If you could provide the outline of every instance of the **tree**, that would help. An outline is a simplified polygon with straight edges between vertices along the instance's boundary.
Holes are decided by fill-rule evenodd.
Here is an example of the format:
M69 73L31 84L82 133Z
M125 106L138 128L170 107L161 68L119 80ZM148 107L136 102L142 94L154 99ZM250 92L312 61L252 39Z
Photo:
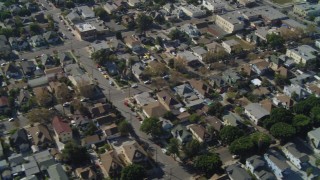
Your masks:
M179 143L177 139L176 138L172 138L172 140L171 138L167 148L168 153L173 154L175 157L175 155L179 155Z
M122 34L120 31L117 31L115 35L116 35L116 39L121 40L123 39Z
M96 7L98 8L94 8L94 11L95 15L99 17L100 19L105 20L108 18L108 15L106 11L101 7Z
M167 119L171 121L175 120L176 116L170 111L167 111L163 116L163 118Z
M30 16L31 14L31 13L27 8L23 7L23 9L22 7L18 13L19 16L24 16L22 17L26 16Z
M273 108L270 114L270 118L265 120L263 123L264 127L268 129L270 129L271 126L276 123L279 122L291 123L291 122L293 118L293 114L288 110L284 108Z
M46 107L47 107L51 106L53 102L53 98L52 94L48 93L50 92L46 90L42 90L37 97L37 102L38 100L39 105Z
M310 112L313 107L320 106L320 99L314 96L309 96L308 98L297 103L293 106L293 111L297 114L303 114L307 116L310 115Z
M204 54L203 61L207 63L212 63L220 61L226 58L227 58L228 55L226 51L222 50L218 50L217 52L212 51L208 51L205 55Z
M14 33L13 29L9 28L1 28L0 31L0 35L3 35L7 37L8 38L13 36L14 34Z
M307 177L309 177L313 172L313 168L311 167L307 168L306 171Z
M260 153L266 151L269 147L271 143L271 139L269 135L259 132L256 132L252 134L251 133L250 137L253 142L258 150L259 150Z
M297 114L296 116L295 114L293 121L293 125L296 129L297 133L302 134L300 135L304 135L309 131L310 131L312 127L312 123L310 118L302 114Z
M89 161L89 155L85 147L80 146L73 142L70 142L66 143L63 150L61 156L63 161L68 162L66 163L77 165L82 164Z
M275 123L270 129L270 133L275 137L281 140L281 142L285 142L291 138L296 134L296 130L293 126L283 122L277 122L279 123Z
M42 28L38 25L40 24L34 23L33 23L29 25L30 30L32 34L37 35L35 34L40 34L42 30Z
M195 113L193 114L191 114L188 119L190 122L191 123L195 123L199 121L201 117L197 114Z
M149 133L152 137L156 137L162 135L162 126L158 118L151 117L149 118L144 119L140 128L140 130L144 132L149 135Z
M196 141L198 140L193 139L193 140L189 142L185 145L183 149L185 154L186 154L187 157L192 158L198 154L201 148L201 146L200 142Z
M121 172L121 180L142 180L146 177L146 173L145 168L140 165L136 164L131 164L131 165L124 167Z
M313 107L310 112L310 117L314 125L314 126L319 127L320 125L320 106L315 106L317 107Z
M91 54L91 58L98 64L102 65L109 61L114 61L116 60L116 56L112 53L106 49L103 49L96 51Z
M210 176L215 173L218 172L222 165L222 163L218 154L214 153L215 154L208 154L199 156L195 158L194 163L194 167L199 171L206 174L208 176Z
M120 122L118 126L118 128L121 134L121 135L125 136L123 135L128 135L131 129L132 128L130 123L129 123L125 120L124 120Z
M84 135L87 136L89 136L94 135L97 130L98 130L96 126L93 122L90 122L87 127L85 131L84 130Z
M55 96L59 103L63 103L69 101L72 97L72 95L69 89L68 90L68 86L64 83L61 83L55 90Z
M272 34L267 34L267 36L266 36L268 44L273 48L279 48L283 47L284 42L285 42L282 36L280 35L274 34L276 33L270 33Z
M238 139L234 140L230 145L229 147L229 151L234 154L242 156L244 155L248 155L252 153L255 147L255 146L251 138L252 137L247 136L243 136Z
M233 126L226 126L222 128L220 132L220 138L224 144L230 144L235 140L239 138L244 135L244 132L238 128Z
M281 86L283 86L289 84L290 80L289 82L289 79L279 74L276 74L275 77L274 82L275 80L276 85Z
M0 13L0 17L1 21L5 21L4 20L11 17L11 12L7 10L2 10Z
M39 123L50 124L52 119L54 115L50 110L43 108L35 108L28 112L26 116L30 123Z
M138 15L136 19L137 26L140 31L144 31L148 30L152 27L153 21L152 17L146 15L146 14L141 13L139 14Z
M214 103L209 106L208 113L209 115L216 116L220 118L222 115L224 111L224 109L222 105L218 102L216 102Z

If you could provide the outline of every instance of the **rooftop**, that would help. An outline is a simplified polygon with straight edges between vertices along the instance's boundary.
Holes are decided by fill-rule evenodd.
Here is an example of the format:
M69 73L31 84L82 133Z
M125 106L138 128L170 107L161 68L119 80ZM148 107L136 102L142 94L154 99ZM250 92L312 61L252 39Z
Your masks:
M79 24L75 25L77 29L81 32L91 31L92 30L96 30L96 28L92 25L88 23L81 23L83 24Z

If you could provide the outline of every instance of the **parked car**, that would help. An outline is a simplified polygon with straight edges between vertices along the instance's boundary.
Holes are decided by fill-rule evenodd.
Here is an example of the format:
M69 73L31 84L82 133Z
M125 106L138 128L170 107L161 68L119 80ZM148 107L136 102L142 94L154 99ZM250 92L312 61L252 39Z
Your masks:
M14 118L9 118L9 120L7 121L11 122L15 120Z
M143 82L145 83L143 84L151 84L151 80L147 80Z
M134 83L136 84L132 84L131 87L132 88L137 88L138 86L138 84Z

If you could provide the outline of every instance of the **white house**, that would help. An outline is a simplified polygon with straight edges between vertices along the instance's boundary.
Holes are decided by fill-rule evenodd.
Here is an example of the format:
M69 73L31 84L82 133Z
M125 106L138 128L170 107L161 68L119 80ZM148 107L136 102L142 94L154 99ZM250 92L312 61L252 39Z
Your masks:
M286 163L285 158L280 155L280 153L273 149L271 149L266 153L264 154L264 158L266 161L270 169L271 169L278 179L282 179L284 176L285 175L290 173L290 166Z
M288 96L291 97L292 97L294 93L297 97L297 99L302 99L309 95L309 94L306 89L305 89L299 85L295 84L291 84L290 86L284 86L283 93Z
M301 169L303 165L307 165L305 164L309 161L309 157L304 153L299 152L296 148L295 144L292 143L288 143L282 147L282 150L285 155L290 161L292 163L298 168Z
M263 118L270 115L270 113L259 104L257 103L252 103L245 106L245 112L244 112L250 119L252 121L256 124L258 124L259 121Z
M195 17L195 18L203 16L206 14L206 11L201 9L200 7L195 6L191 4L190 5L184 6L183 5L180 9L188 16L191 17Z
M230 52L234 51L235 47L239 46L240 44L239 42L233 39L225 41L222 42L222 46L228 53L232 53Z
M261 156L256 155L249 157L246 161L246 167L257 179L262 180L272 180L277 178L272 174L272 173L265 170L266 163Z
M315 55L319 52L317 50L308 45L302 45L292 49L287 49L286 53L286 57L287 56L291 58L295 61L295 63L299 64L300 63L305 64L309 62L310 61L315 60L317 56Z

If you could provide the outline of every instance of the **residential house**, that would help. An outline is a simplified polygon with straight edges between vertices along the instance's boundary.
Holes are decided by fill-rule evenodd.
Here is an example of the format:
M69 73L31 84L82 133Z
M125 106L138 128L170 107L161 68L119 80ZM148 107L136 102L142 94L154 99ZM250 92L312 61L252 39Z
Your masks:
M6 37L4 35L0 35L0 57L8 57L8 56L11 52L11 48L8 42Z
M25 76L33 76L34 74L35 69L36 71L36 66L34 62L35 61L22 61L21 60L20 65Z
M271 113L271 112L274 107L272 102L267 96L267 98L259 102L260 105L270 113Z
M226 6L226 2L225 1L217 0L205 0L202 2L202 6L206 7L209 10L214 12L215 13L223 12L224 11Z
M203 64L203 59L207 53L208 51L204 49L205 48L198 46L193 47L191 48L195 56L196 55L199 59Z
M33 156L41 171L45 171L46 170L52 165L56 164L56 163L53 157L50 152L50 150L46 150L33 154Z
M156 100L152 97L150 92L144 92L134 95L134 98L137 104L141 106L146 106L144 105L150 104L156 102Z
M226 125L238 127L238 126L242 126L244 121L242 117L241 117L237 114L230 112L228 114L223 116L222 118L223 120L223 124Z
M295 84L291 84L290 86L284 86L283 93L288 96L292 98L298 99L296 100L302 99L308 96L309 94L306 89L305 89L299 85Z
M187 4L189 5L181 6L180 9L188 16L194 18L196 18L204 16L206 14L205 10L202 10L201 8L191 4Z
M282 147L282 150L285 155L289 160L292 164L293 164L299 169L300 169L308 163L309 159L308 155L304 153L301 153L296 147L296 145L290 142L286 144Z
M26 40L21 37L10 37L8 41L11 46L11 47L13 50L17 50L20 51L25 50L29 48L29 44L27 40Z
M306 18L309 17L313 16L314 17L320 16L320 5L318 4L314 4L307 2L308 3L303 3L295 4L293 7L293 13L294 13L298 15Z
M319 128L312 130L308 132L307 137L308 140L310 145L314 148L316 149L320 149L320 128Z
M118 177L121 175L121 171L123 167L123 165L116 152L112 150L112 151L105 152L104 154L100 154L101 164L100 166L105 177L113 178Z
M100 126L102 131L104 127L108 125L110 125L116 121L117 120L117 116L115 114L111 113L110 114L96 118L93 120L97 127L100 128Z
M29 151L31 146L28 138L27 132L26 130L22 128L23 129L18 129L12 136L11 134L10 140L11 146L17 151L22 152L20 153L25 153Z
M128 141L124 143L123 144L121 148L121 156L126 164L130 164L143 162L147 160L148 156L145 150L135 141Z
M103 131L105 137L107 137L105 138L109 140L112 139L117 138L121 136L121 132L119 130L118 126L114 123L110 124L112 125L103 126L99 128Z
M28 137L29 135L31 138L32 144L40 148L41 149L46 149L47 147L51 147L54 145L54 141L48 129L45 125L41 124L37 124L39 125L35 125L26 129L28 133Z
M250 157L246 160L246 167L257 179L262 180L276 180L276 177L271 173L265 170L266 168L266 163L261 156L255 155L254 155Z
M72 130L67 122L60 118L61 117L55 116L52 121L52 123L53 129L56 135L59 139L59 141L63 142L64 143L68 141L71 141L73 137L72 134Z
M36 36L32 36L29 41L30 45L35 48L38 47L45 46L46 44L46 42L42 35L34 35Z
M183 100L186 106L187 107L196 109L201 107L202 106L204 101L197 96L192 87L188 84L181 84L183 85L176 86L174 89L174 90L178 96L179 96L184 99Z
M189 83L193 89L201 98L205 98L209 96L214 92L205 82L201 80L200 80L193 79L189 80Z
M107 104L98 103L93 105L95 106L91 108L90 111L92 115L92 118L96 118L101 117L108 114L108 112L109 114L111 109L110 106L111 105Z
M63 66L65 66L69 64L73 64L74 61L70 54L66 52L59 52L58 56L60 61L60 64Z
M58 164L51 165L47 170L48 174L51 180L52 179L67 180L69 179L65 171L60 163L56 163Z
M223 79L222 76L218 75L212 75L214 76L210 76L208 81L209 85L210 85L216 89L218 89L222 90L227 84Z
M251 60L250 64L253 71L259 75L264 75L268 70L269 66L269 62L268 62L263 59L257 59L252 61Z
M133 64L132 68L132 72L136 79L140 81L144 78L143 77L144 65L140 62L136 62L138 63Z
M44 65L46 69L48 69L52 68L56 66L56 63L52 56L46 54L42 54L40 58L41 60L42 65Z
M205 119L206 124L207 122L207 127L212 127L216 132L220 132L223 127L224 126L222 121L218 118L215 116L206 116Z
M185 50L185 51L178 52L177 54L177 58L181 58L182 59L187 63L187 65L193 68L197 67L201 64L198 57L196 56L190 51Z
M244 22L238 17L241 17L237 11L232 11L224 14L219 15L219 13L216 17L216 19L215 21L216 25L223 29L225 32L230 33L230 34L243 29L244 27Z
M193 135L194 139L196 139L198 142L203 143L211 141L212 137L212 136L202 125L196 124L190 124L192 125L188 125L187 128Z
M307 92L314 95L314 96L319 97L320 97L320 85L318 84L307 84L306 87Z
M176 137L180 143L183 144L184 144L192 140L192 134L188 131L186 127L179 124L178 125L174 127L171 131L171 133L175 139Z
M199 37L201 34L197 27L195 25L191 24L183 24L185 25L181 26L180 30L183 32L184 32L192 38Z
M84 167L86 168L81 167L76 169L75 172L76 176L81 179L88 180L93 180L97 179L97 175L94 169L95 168L90 166L88 167Z
M241 79L241 78L237 72L231 69L228 69L222 73L222 79L227 83L230 85L233 85Z
M274 105L282 107L288 109L288 110L291 109L294 103L294 102L289 96L282 94L278 94L272 98L272 101Z
M222 42L222 46L225 50L226 51L229 53L231 53L235 51L236 49L236 48L240 47L240 43L236 40L232 39L231 40L227 40Z
M252 103L244 107L245 109L244 113L256 124L258 124L260 121L261 120L266 117L270 115L270 113L259 104L257 103Z
M263 87L259 87L255 89L252 91L252 94L259 96L266 96L270 94L271 92L267 89L269 88Z
M82 17L84 19L88 19L93 18L95 17L95 13L94 12L90 7L86 6L80 6L76 7L78 12Z
M133 52L138 52L142 49L142 45L139 39L133 35L132 36L128 36L124 37L124 41L125 45L129 47L131 49L132 49Z
M315 40L315 45L319 50L320 48L320 39L316 39L318 40Z
M242 168L240 164L231 164L233 165L229 165L226 169L226 171L230 179L231 180L250 180L252 179L250 175L246 172L246 170Z
M79 24L77 23L82 23L83 21L80 16L77 12L78 11L74 10L70 12L65 18L66 19L69 21L70 25Z
M0 163L0 171L2 171L6 169L10 169L8 168L10 167L8 162L6 161L8 160L3 159L5 160L1 160ZM3 146L1 145L0 145L1 147Z
M287 49L286 54L288 57L293 59L296 64L301 64L299 63L305 64L311 61L317 60L316 59L317 55L315 55L319 52L317 50L308 45L302 45L292 49Z
M96 95L95 93L96 87L92 80L89 76L88 74L81 74L83 75L69 76L68 77L69 79L79 93L83 96L87 98L91 98L95 96Z
M104 10L109 14L111 14L118 9L118 7L115 3L111 2L106 2L103 6Z
M4 75L8 78L18 78L21 74L21 72L19 68L13 63L7 63L4 68L3 71Z
M81 24L76 24L75 27L76 32L77 32L79 37L83 40L91 40L96 39L97 34L97 30L95 26L94 26L89 23L79 23Z
M159 102L164 106L167 111L170 111L174 113L177 112L175 111L182 107L182 104L176 100L176 99L173 95L170 90L166 89L164 89L156 94Z
M282 178L287 174L289 174L291 170L289 165L286 162L285 158L280 155L280 153L273 149L269 149L267 153L264 154L264 158L266 161L269 167L273 172L277 178L281 179Z
M168 110L158 101L154 101L156 102L153 102L143 106L142 109L142 111L146 117L151 118L149 117L154 117L158 118L163 116L164 114L168 112Z
M237 2L241 5L248 7L250 7L254 5L256 1L257 0L237 0Z
M173 123L169 120L166 119L162 117L160 117L159 120L162 124L162 129L166 132L171 132L171 130L173 127Z
M257 36L258 37L260 41L259 42L265 41L266 43L267 41L267 35L274 33L276 34L276 29L272 28L271 29L268 27L258 27L255 31L255 36Z
M43 36L47 43L52 44L54 44L60 41L60 39L57 33L53 31L47 31L49 32L45 32L43 35Z
M128 2L127 2L129 6L134 7L138 4L146 1L144 0L128 0Z
M7 170L4 170L1 174L2 179L5 180L11 180L12 178L12 173L9 169L5 169Z
M104 138L103 140L99 135L95 134L93 135L87 136L81 139L81 146L88 148L93 147L91 146L96 145L100 143L104 142Z

